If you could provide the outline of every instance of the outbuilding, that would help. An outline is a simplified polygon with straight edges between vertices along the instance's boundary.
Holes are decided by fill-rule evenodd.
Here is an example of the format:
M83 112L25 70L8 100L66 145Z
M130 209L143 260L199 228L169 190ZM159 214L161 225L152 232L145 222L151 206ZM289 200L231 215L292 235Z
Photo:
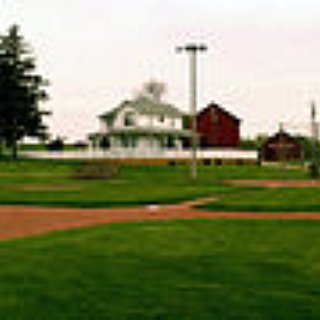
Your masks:
M278 132L267 139L262 145L260 152L261 159L264 161L282 161L299 160L303 160L303 148L297 139L288 133L283 130L279 130Z

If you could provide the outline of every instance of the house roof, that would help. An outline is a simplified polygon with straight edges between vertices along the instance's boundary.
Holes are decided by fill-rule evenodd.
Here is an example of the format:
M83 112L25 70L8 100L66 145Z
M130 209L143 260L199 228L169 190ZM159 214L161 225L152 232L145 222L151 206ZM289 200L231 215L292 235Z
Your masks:
M206 112L211 109L215 109L225 114L229 117L234 119L235 120L239 122L242 120L236 116L222 107L218 104L214 102L211 102L208 106L201 110L198 114Z
M177 108L170 104L159 102L153 101L152 99L145 97L138 97L137 99L130 101L124 101L117 107L112 110L101 115L99 117L107 121L111 121L119 111L125 107L129 107L137 111L138 113L148 115L166 115L170 117L181 117L184 113L177 109Z

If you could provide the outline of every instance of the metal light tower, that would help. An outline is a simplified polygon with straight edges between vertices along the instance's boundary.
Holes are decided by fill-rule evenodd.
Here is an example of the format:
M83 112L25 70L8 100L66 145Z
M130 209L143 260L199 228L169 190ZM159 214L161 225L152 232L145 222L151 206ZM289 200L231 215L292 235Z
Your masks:
M311 176L315 178L316 176L317 178L319 173L318 170L318 156L317 152L318 136L318 124L316 120L316 106L315 101L311 101L311 130L312 150L312 159L310 168L311 170Z
M189 55L189 87L190 105L191 127L191 139L192 137L191 146L192 144L191 153L191 178L195 180L197 177L197 149L198 145L197 128L196 116L197 104L197 52L203 52L207 50L207 45L191 43L184 46L177 47L177 52L186 51Z

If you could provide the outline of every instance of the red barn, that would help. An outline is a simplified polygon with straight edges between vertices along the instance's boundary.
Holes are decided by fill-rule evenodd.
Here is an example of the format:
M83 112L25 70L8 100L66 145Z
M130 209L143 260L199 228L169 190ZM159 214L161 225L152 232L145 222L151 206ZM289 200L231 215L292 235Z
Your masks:
M197 131L199 135L200 143L201 148L213 147L235 147L239 146L240 140L240 119L235 116L217 104L216 103L212 103L198 113L197 118Z
M281 130L266 140L263 144L260 151L262 160L267 161L282 161L295 160L293 159L300 160L303 158L303 149L298 140L282 130Z

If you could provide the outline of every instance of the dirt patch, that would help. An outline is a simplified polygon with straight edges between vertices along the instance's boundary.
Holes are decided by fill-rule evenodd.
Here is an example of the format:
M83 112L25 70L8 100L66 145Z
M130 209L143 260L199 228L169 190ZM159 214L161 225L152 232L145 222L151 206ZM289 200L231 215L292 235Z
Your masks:
M311 180L312 179L308 180L227 180L223 182L230 185L243 186L253 186L270 188L293 187L301 188L304 187L320 187L320 180L315 180L317 179Z
M236 212L211 212L201 211L191 206L198 205L215 200L212 198L205 198L194 201L190 201L174 205L151 205L142 207L128 208L100 209L83 209L61 208L30 207L28 206L0 206L0 239L6 239L41 234L56 230L61 230L101 224L148 220L190 219L198 218L219 219L275 219L320 220L320 213L288 213L274 212L270 213Z

